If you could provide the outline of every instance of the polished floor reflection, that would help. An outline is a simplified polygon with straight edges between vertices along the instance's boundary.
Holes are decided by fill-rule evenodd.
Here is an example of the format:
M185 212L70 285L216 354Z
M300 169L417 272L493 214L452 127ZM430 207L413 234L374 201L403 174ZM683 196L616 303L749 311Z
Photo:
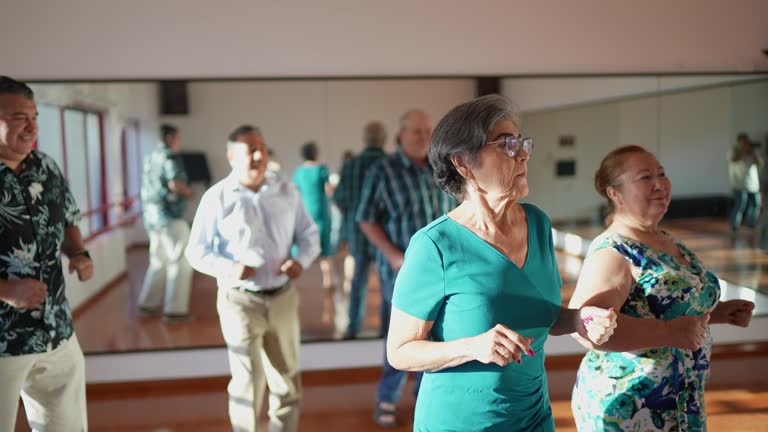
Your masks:
M661 223L664 229L696 253L708 269L714 272L721 282L722 295L720 299L746 299L756 303L754 314L758 316L768 315L768 252L758 247L757 232L743 228L739 233L731 233L727 219L701 218L668 220ZM554 224L556 246L576 257L584 257L591 241L605 228L592 224L569 224Z
M88 398L89 430L97 432L215 432L230 430L226 410L226 393L223 388L217 391L213 390L187 392L177 391L138 397L122 397ZM304 393L300 428L301 432L340 431L379 431L372 419L373 397L375 393L375 383L360 383L345 385L306 387ZM768 431L768 387L763 383L718 389L708 389L705 396L708 415L708 430L712 432L753 431ZM551 404L558 432L576 432L569 398L552 398ZM411 431L414 401L410 391L405 391L403 400L397 410L402 425L392 431ZM29 432L21 412L15 432ZM261 424L266 431L266 417Z
M128 252L128 276L75 313L75 327L85 353L156 350L223 346L215 305L216 287L214 279L198 274L194 277L190 308L194 319L186 323L167 324L157 317L147 318L139 317L136 312L136 300L147 263L147 249L137 248ZM756 314L768 314L768 254L755 247L754 235L745 230L735 237L730 234L726 220L712 219L686 219L665 222L663 227L690 247L723 282L724 298L745 298L757 302ZM314 264L298 281L301 298L300 313L302 324L302 341L307 342L338 339L342 332L346 308L342 298L337 298L338 315L334 320L324 319L323 308L324 293L321 287L319 269ZM582 264L583 251L603 227L586 225L556 225L556 243L559 249L558 260L564 283L562 291L563 304L568 303ZM366 318L361 338L374 338L378 336L380 299L378 280L372 270L367 299Z
M757 246L757 233L745 228L735 234L731 233L727 219L701 218L693 219L675 219L662 222L662 227L696 253L709 269L721 279L730 283L768 294L768 253ZM587 244L605 229L601 226L586 224L555 224L556 229L577 237ZM572 236L571 248L582 246ZM578 255L582 254L570 249ZM567 247L564 243L561 247Z
M137 299L148 261L148 250L144 248L131 248L127 254L127 276L94 299L75 311L74 325L84 352L91 353L214 347L224 346L216 310L216 284L214 279L198 273L194 274L190 304L191 321L179 323L164 323L160 317L141 317L136 310ZM299 279L297 283L301 300L300 307L302 341L314 341L338 339L343 328L346 309L342 298L337 298L336 306L338 313L335 320L326 320L323 313L323 303L324 293L321 287L319 266L315 263ZM378 337L380 295L377 277L372 269L370 278L366 317L360 337Z
M191 299L191 312L193 319L187 322L170 324L164 323L160 317L140 317L136 311L136 301L147 263L147 248L133 248L128 253L128 275L100 296L77 311L75 315L75 329L84 352L91 353L215 347L224 345L215 306L216 298L216 285L212 278L199 274L194 275ZM298 282L301 299L300 310L302 334L302 341L307 342L339 339L342 333L346 308L343 299L337 299L337 315L333 323L323 319L323 293L321 287L319 269L314 264ZM366 309L366 318L360 338L378 338L380 298L379 286L375 271L371 271ZM569 301L582 260L560 252L558 256L562 275L565 281L562 292L564 302Z

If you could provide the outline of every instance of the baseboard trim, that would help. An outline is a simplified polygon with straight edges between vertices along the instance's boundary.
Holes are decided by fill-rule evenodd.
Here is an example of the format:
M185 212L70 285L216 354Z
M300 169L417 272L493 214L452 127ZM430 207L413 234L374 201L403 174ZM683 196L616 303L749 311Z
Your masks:
M87 384L87 396L89 400L96 400L113 399L117 397L126 398L139 398L183 394L184 395L226 390L230 376L217 376L183 379L158 380L108 383L93 383ZM366 367L330 370L306 371L301 373L302 387L312 387L361 384L375 382L379 379L381 372L381 367Z
M218 391L225 391L230 378L229 376L209 377L105 383L87 383L88 400L123 398L141 398L145 397L203 393ZM303 387L337 386L371 383L378 381L381 374L381 367L363 367L326 370L305 371L301 373ZM722 344L713 346L712 361L741 358L768 357L768 341L744 343ZM579 367L583 354L547 356L546 367L548 372L575 370Z

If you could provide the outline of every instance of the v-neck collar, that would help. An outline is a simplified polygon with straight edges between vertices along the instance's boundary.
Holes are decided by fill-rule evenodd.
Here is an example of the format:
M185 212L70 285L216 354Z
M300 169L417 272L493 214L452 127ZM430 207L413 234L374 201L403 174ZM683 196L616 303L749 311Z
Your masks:
M492 250L499 256L505 260L510 264L522 272L525 272L527 266L531 259L532 248L531 247L531 218L527 208L527 206L521 204L525 214L527 230L526 235L526 241L527 247L526 256L522 266L519 266L508 257L491 244L476 233L466 226L453 219L446 214L445 218L481 242L488 248Z

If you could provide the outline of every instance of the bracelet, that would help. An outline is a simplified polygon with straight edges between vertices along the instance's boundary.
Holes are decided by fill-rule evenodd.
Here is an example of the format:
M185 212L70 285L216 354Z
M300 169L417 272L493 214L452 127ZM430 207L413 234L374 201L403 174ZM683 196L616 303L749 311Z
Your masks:
M88 250L84 249L70 254L68 256L70 259L77 256L84 256L88 258L88 259L92 261L92 259Z

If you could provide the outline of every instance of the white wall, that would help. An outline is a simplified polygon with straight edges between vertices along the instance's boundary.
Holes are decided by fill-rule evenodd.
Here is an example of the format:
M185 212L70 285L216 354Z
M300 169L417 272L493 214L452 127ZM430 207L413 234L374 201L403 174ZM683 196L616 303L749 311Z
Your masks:
M577 218L596 218L601 199L593 189L594 174L605 154L617 147L630 144L639 144L655 152L666 169L673 186L673 197L730 194L727 175L726 153L734 143L736 134L743 131L749 133L754 140L763 141L768 135L768 80L758 82L726 84L716 87L691 90L677 90L657 96L629 97L613 101L585 104L568 108L523 113L522 133L535 137L536 151L529 162L530 201L540 206L554 219ZM569 178L554 178L555 160L571 158L576 159L576 176ZM575 135L577 144L572 148L558 148L558 137L562 135ZM577 91L561 87L566 100ZM663 83L667 89L674 83Z
M268 146L274 148L276 157L283 165L285 175L289 178L301 160L299 147L309 139L316 140L320 148L320 158L333 170L340 168L342 151L347 150L360 151L363 146L362 138L364 125L373 119L385 123L388 134L387 151L395 150L393 142L399 116L408 109L419 108L430 114L435 124L451 107L475 97L474 81L469 79L392 79L385 80L246 81L240 82L193 82L189 84L190 116L165 116L160 119L180 127L184 150L204 151L208 156L213 178L217 180L228 174L230 169L225 157L226 136L236 127L244 123L250 123L261 128Z
M554 219L595 217L601 201L593 189L593 175L602 157L613 148L630 143L641 144L656 152L669 170L675 196L729 193L723 155L737 133L743 130L760 141L768 135L765 119L768 114L768 85L761 76L690 76L686 77L515 78L503 80L503 90L523 109L523 132L536 138L536 152L530 163L531 201L541 205ZM474 81L469 79L364 79L356 80L201 81L189 83L190 115L156 117L157 87L149 83L35 85L39 101L66 104L74 102L109 109L110 151L117 151L120 117L140 119L143 134L142 143L148 149L155 143L157 122L166 121L180 126L185 149L207 153L215 181L229 172L224 149L226 134L242 122L261 126L268 144L274 148L288 178L300 161L299 148L309 138L319 142L322 160L337 170L343 150L360 150L362 126L371 119L383 121L388 129L388 151L395 149L392 143L399 115L405 110L421 106L432 115L434 123L451 107L474 96ZM566 179L554 178L554 161L565 158L577 159L577 176ZM123 232L125 245L147 240L141 223ZM562 133L576 135L577 143L574 148L558 149L557 140ZM120 200L120 178L112 177L110 187L114 200ZM113 156L110 161L112 172L119 172L119 158ZM654 88L669 92L660 98L652 94ZM196 205L196 199L189 206L189 219L193 216ZM733 82L747 78L764 81ZM708 86L692 90L691 86Z
M623 140L643 144L643 138L655 141L656 119L656 104L653 98L644 97L639 99L591 105L583 107L524 115L522 119L522 130L524 134L534 137L536 149L528 164L530 192L527 200L539 206L553 219L580 218L596 218L600 200L593 187L593 177L602 157ZM557 159L576 159L576 176L568 178L555 178L555 164ZM576 144L571 148L558 148L559 135L574 135Z
M36 102L60 106L75 106L86 107L105 112L105 129L108 190L110 202L120 202L123 198L120 133L125 119L138 120L141 127L141 145L149 149L155 142L157 126L157 92L156 85L152 83L111 83L49 84L39 83L31 85L35 92ZM142 239L145 235L140 221L137 225L120 229L98 236L86 245L92 256L95 266L94 278L85 283L78 281L76 275L66 274L68 263L65 257L64 264L68 299L72 308L80 305L126 269L125 254L126 246ZM78 203L83 210L87 207L87 203Z
M522 112L529 113L543 110L562 109L571 106L604 101L636 95L654 94L658 88L658 78L654 76L623 76L621 77L578 77L504 78L501 83L501 93L511 97Z
M721 74L716 75L650 76L620 76L568 77L504 78L501 82L501 93L512 97L521 110L527 113L543 110L559 109L588 103L603 102L635 96L645 96L661 92L716 86L725 84L752 80L765 79L768 75L747 75L741 74L735 75Z
M198 0L137 0L119 3L97 0L71 0L64 2L19 2L4 8L0 17L2 72L23 79L153 78L172 77L221 77L477 75L533 74L740 71L768 70L768 60L760 51L768 47L768 3L763 0L648 0L640 2L605 0L485 0L474 2L459 0L387 1L327 0L319 2L232 0L209 2Z

